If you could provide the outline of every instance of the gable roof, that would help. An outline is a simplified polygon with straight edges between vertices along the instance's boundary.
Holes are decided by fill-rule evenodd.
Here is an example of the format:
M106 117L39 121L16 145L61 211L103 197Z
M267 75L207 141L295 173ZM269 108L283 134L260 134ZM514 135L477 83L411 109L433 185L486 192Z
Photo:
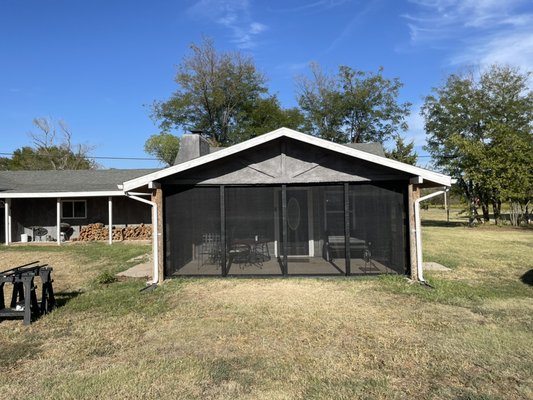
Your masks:
M276 130L223 149L219 151L199 157L189 161L185 162L124 182L123 187L123 191L129 191L143 187L154 181L224 158L280 138L285 137L301 142L309 144L341 154L393 169L399 171L421 178L436 185L445 186L451 186L451 178L445 175L407 164L341 144L335 143L290 129L286 128L281 128Z
M0 198L47 197L79 197L124 195L122 191L118 190L117 185L123 182L158 171L157 169L110 169L106 170L59 170L15 171L0 171Z
M348 143L343 145L345 146L359 150L379 156L384 157L386 157L384 149L381 143Z

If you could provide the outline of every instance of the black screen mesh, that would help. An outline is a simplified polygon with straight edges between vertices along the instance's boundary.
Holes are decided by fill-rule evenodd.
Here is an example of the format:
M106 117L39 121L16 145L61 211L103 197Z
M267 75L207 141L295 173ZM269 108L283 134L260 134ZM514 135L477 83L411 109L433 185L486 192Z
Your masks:
M173 191L166 195L164 204L165 220L165 253L166 258L165 271L167 276L178 275L216 275L221 274L222 250L221 246L220 199L220 189L216 187L191 187Z
M329 186L287 187L287 236L288 274L295 275L332 275L345 273L344 238L344 197L343 186L339 185ZM330 241L338 240L338 246L330 245Z
M257 187L227 187L225 191L227 252L227 271L229 275L279 275L283 273L277 256L278 252L279 233L276 229L278 223L276 218L279 211L276 200L279 195L279 188L269 187Z
M350 209L350 234L353 250L351 256L351 268L352 274L365 273L405 273L406 261L405 234L406 215L404 209L404 191L400 186L394 185L381 186L366 184L361 185L350 185L349 195Z
M233 275L279 275L283 273L286 259L287 275L318 275L406 273L406 239L405 184L394 183L388 184L349 184L298 186L287 186L284 197L282 186L269 186L225 187L221 198L219 187L190 187L170 186L165 188L165 269L166 275ZM221 225L221 209L222 205L225 218Z

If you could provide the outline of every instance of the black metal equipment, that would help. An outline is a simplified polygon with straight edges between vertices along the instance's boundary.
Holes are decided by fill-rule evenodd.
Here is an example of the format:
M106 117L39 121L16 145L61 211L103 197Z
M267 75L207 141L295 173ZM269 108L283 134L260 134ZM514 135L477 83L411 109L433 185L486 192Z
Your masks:
M51 311L55 305L55 301L52 283L51 274L53 268L46 264L40 265L38 260L30 263L7 270L0 273L0 319L5 318L23 318L25 326L31 324L32 320ZM4 297L4 286L7 282L13 285L13 289L10 306L6 308ZM36 293L37 288L33 281L36 277L40 278L42 285L41 290L42 294L40 303L38 302Z

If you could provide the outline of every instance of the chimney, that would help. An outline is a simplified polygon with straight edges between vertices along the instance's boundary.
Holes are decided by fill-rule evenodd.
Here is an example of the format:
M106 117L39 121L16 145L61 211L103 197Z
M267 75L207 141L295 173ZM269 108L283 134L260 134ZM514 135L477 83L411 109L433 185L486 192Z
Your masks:
M180 140L180 145L178 153L175 160L174 165L189 161L204 155L209 154L209 144L205 138L201 136L202 131L194 130L189 134L183 134Z

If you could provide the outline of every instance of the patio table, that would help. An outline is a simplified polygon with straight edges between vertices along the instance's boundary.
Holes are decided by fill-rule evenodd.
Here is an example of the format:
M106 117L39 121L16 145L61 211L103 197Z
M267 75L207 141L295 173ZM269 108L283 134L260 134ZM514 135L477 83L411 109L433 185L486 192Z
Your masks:
M233 262L241 262L245 265L255 265L261 268L263 262L270 259L268 244L271 240L267 238L256 237L250 238L234 239L232 242L231 248L229 252L228 263L228 271Z
M271 240L267 238L262 238L258 236L257 239L255 238L236 239L232 242L235 244L245 245L249 246L251 255L252 256L264 258L263 262L264 261L270 259L270 255L269 251L268 244Z

